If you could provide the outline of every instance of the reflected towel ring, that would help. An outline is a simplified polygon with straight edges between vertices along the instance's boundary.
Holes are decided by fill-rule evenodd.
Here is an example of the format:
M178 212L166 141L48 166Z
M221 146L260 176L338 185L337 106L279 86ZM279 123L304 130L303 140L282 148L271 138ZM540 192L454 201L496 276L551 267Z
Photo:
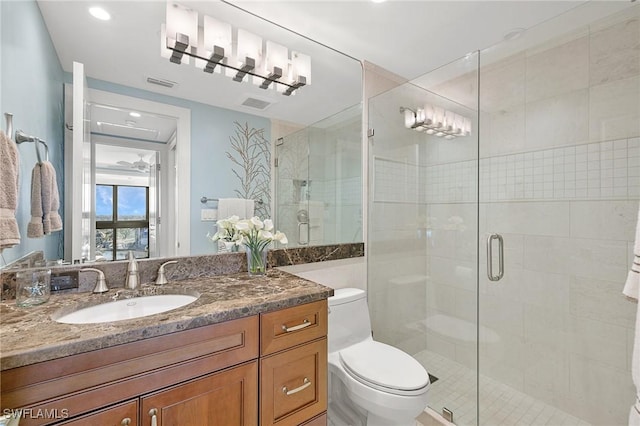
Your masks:
M38 159L38 162L41 163L42 161L40 152L39 147L40 144L43 144L45 148L45 161L49 162L49 151L48 146L45 141L42 140L38 138L36 138L36 144L35 142L36 151L36 155Z

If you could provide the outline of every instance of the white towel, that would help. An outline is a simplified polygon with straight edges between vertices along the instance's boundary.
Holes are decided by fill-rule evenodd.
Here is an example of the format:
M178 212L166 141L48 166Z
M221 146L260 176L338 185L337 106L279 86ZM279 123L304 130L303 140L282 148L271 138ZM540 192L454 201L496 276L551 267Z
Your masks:
M632 376L636 389L636 399L630 410L629 419L629 426L640 426L640 304L639 302L636 317L634 345L632 360ZM628 275L623 292L628 297L636 301L640 301L640 209L639 207L638 222L634 247L634 257L631 269Z
M255 203L253 199L246 199L244 200L245 204L245 217L247 218L251 218L254 216L255 208ZM261 219L265 219L267 218L263 218Z
M638 224L636 228L636 234L634 248L634 256L632 266L630 270L624 287L623 292L627 297L634 299L637 301L640 300L640 209L639 207L638 218Z
M5 248L10 248L20 243L20 234L15 215L18 204L19 184L19 154L16 144L2 131L0 131L0 252Z
M220 198L218 202L218 218L223 219L235 215L242 219L248 219L254 216L254 201L240 198Z

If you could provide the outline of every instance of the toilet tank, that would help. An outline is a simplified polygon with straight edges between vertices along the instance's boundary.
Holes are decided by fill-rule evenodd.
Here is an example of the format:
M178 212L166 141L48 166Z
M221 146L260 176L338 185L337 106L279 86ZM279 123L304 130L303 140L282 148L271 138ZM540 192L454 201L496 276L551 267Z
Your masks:
M328 323L329 328L328 333L328 337L329 353L334 352L357 343L371 338L371 331L370 318L366 298L366 294L363 290L354 288L344 288L342 289L336 289L333 296L328 299L329 308Z

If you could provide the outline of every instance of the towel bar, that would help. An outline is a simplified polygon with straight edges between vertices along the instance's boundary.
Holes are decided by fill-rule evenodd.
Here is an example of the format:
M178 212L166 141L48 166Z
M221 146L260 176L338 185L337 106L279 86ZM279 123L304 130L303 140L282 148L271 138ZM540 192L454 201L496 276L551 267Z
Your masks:
M204 196L202 197L201 197L200 201L202 204L206 204L209 201L219 201L219 199L217 198L209 198L205 196ZM255 203L261 205L264 203L261 198L260 200L254 200Z

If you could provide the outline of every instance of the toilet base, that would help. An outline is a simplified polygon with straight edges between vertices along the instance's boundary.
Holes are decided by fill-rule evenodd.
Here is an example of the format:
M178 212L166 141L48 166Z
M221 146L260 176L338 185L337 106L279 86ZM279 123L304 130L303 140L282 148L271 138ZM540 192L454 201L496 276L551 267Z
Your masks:
M389 421L389 419L384 419L377 416L371 413L368 413L367 418L366 426L416 426L416 421L415 419L407 423L401 423L397 421Z
M401 421L380 417L363 409L350 398L346 388L342 382L332 374L329 374L329 380L330 398L328 406L328 426L416 426L416 420L414 419Z

